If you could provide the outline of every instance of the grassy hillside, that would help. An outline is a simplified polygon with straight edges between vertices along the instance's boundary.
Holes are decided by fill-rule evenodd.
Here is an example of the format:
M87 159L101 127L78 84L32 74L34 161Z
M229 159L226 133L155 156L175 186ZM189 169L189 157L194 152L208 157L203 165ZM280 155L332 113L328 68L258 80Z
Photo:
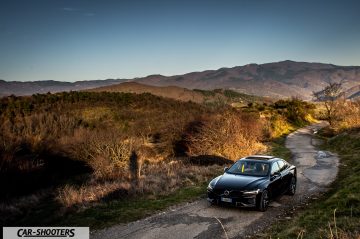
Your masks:
M159 87L155 86L146 85L134 82L126 82L124 83L108 86L87 90L91 92L115 92L134 93L139 94L146 93L150 93L159 96L187 102L190 101L198 103L202 103L204 101L204 97L200 94L191 90L174 86Z
M125 82L123 83L107 86L87 90L85 91L92 92L114 92L133 93L137 94L148 93L154 95L186 102L191 101L197 103L205 103L211 105L217 105L232 104L235 106L240 107L245 106L249 103L262 102L271 102L271 99L267 98L240 93L232 90L217 89L213 90L204 90L196 89L192 90L175 86L167 86L161 87L142 84L135 82Z
M123 222L138 218L168 205L202 194L205 190L204 186L209 179L220 172L223 164L249 154L260 153L266 151L270 141L274 140L296 125L306 124L312 105L295 99L268 104L253 103L240 108L231 107L228 103L216 104L199 104L191 102L183 102L156 96L146 93L140 94L109 92L71 92L67 93L36 95L29 97L4 97L0 101L0 182L2 190L0 207L1 221L7 225L62 225L70 219L75 222L89 222L89 225L107 225L117 222ZM148 206L130 217L116 213L121 205L136 199ZM145 202L149 200L162 200L166 200L159 205ZM186 193L182 196L178 196L182 192Z
M341 239L354 238L359 238L360 232L360 171L360 106L359 102L343 102L343 107L339 108L341 117L338 117L336 121L332 127L326 128L319 132L320 137L325 141L323 149L337 153L340 158L339 172L336 180L331 186L330 190L315 201L311 202L310 206L298 212L294 219L288 222L280 221L272 230L267 237L280 238L337 238Z

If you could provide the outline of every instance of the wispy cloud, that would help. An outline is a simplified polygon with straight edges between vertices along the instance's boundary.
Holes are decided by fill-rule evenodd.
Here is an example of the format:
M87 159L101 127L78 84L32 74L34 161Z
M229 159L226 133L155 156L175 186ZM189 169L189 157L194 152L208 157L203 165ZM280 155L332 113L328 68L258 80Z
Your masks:
M90 12L86 12L85 14L84 12L84 16L90 17L95 16L95 13Z
M95 13L86 11L83 11L79 9L70 7L64 7L63 6L62 11L69 12L75 12L84 16L89 17L95 16Z
M61 9L64 11L70 12L79 11L77 9L69 7L65 7Z

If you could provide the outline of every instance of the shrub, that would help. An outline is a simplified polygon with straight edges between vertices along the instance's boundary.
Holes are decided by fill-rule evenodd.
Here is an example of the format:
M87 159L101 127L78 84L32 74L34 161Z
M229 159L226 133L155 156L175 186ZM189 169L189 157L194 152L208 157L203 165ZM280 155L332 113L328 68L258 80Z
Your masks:
M279 113L283 115L287 120L288 122L297 126L303 126L307 124L312 118L309 116L312 115L315 108L315 105L312 104L301 100L296 98L293 98L289 100L280 100L274 103L272 107L275 109L279 110Z
M283 115L273 114L268 121L269 126L267 129L267 134L269 138L277 138L282 136L291 132L294 128L287 120L286 117L282 116Z
M209 115L200 119L194 127L190 128L186 135L187 146L189 155L213 155L222 156L234 160L243 156L260 152L265 151L265 146L259 142L263 136L262 124L258 116L251 114L242 113L230 110L226 110L220 113Z

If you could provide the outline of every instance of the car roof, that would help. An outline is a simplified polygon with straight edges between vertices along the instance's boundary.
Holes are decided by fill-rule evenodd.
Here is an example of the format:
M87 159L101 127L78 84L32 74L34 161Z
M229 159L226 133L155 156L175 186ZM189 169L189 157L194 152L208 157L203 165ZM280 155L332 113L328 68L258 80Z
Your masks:
M253 160L266 161L270 162L279 160L281 159L274 156L262 155L250 155L252 156L248 156L240 159L241 160Z

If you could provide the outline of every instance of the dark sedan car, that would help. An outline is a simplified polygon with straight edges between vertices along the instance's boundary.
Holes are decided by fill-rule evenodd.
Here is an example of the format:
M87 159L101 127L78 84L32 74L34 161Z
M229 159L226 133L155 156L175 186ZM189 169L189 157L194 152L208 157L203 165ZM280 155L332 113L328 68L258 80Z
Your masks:
M288 163L282 159L271 156L264 156L256 155L243 158L237 161L229 168L225 168L224 174L213 179L209 184L207 189L209 202L219 204L221 203L244 207L256 207L261 211L265 211L269 205L269 201L275 197L284 193L288 193L290 195L294 195L296 190L296 184L297 180L296 175L296 167Z

